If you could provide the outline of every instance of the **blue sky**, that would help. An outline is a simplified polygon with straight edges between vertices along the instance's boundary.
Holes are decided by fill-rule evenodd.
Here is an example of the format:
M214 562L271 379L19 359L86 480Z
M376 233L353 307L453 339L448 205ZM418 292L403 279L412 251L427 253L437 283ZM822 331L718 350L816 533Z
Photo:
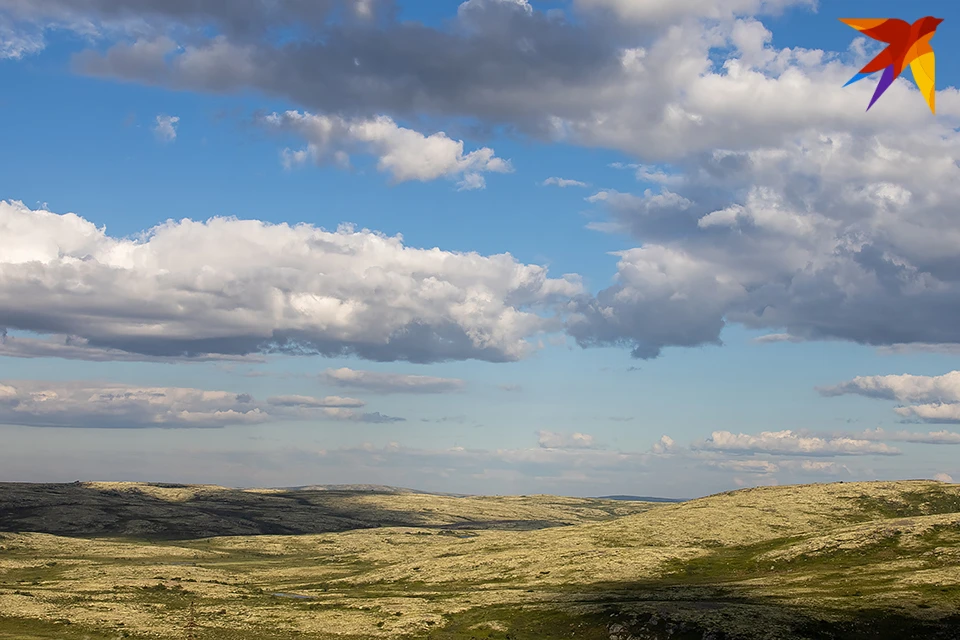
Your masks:
M0 231L0 326L8 330L0 354L0 480L59 481L82 479L210 482L240 486L370 482L475 493L654 494L686 497L759 484L890 478L959 477L960 382L953 378L960 335L950 318L960 301L955 199L958 144L958 8L932 1L903 14L903 4L832 2L738 0L637 5L621 0L439 3L332 1L328 17L249 5L266 34L202 1L181 15L124 0L0 2ZM938 111L930 115L908 73L866 114L874 80L840 86L879 49L836 18L926 16L946 18L936 35ZM264 226L202 226L211 217L311 226L274 233ZM381 243L365 229L403 240ZM169 220L168 230L140 235Z

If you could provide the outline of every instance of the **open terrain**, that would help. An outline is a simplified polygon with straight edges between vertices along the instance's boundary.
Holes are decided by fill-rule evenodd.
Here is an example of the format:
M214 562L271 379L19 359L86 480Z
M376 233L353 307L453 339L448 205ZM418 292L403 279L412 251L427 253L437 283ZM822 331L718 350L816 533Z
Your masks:
M371 638L486 639L601 639L960 638L960 486L929 481L905 481L754 488L678 503L662 503L544 496L490 497L440 496L381 488L235 490L209 486L90 483L45 485L0 484L0 638L85 640L167 638L268 640L286 638L354 640Z

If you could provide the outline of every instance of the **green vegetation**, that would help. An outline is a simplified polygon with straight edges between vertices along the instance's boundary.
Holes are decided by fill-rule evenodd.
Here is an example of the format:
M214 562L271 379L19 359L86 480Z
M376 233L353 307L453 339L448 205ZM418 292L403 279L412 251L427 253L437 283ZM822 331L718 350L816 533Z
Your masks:
M756 488L678 504L624 504L540 496L472 498L369 492L244 492L206 487L118 485L0 485L0 509L9 532L0 534L0 638L266 640L296 637L316 640L407 639L453 640L574 638L613 640L827 638L956 638L960 614L960 486L915 481ZM275 517L274 497L289 506L283 520L312 532L295 535L237 535L236 531ZM191 538L169 535L178 520L213 534ZM371 514L385 514L405 525L373 527ZM241 508L247 509L242 523L232 515ZM16 528L29 521L33 531ZM119 536L117 528L138 533Z

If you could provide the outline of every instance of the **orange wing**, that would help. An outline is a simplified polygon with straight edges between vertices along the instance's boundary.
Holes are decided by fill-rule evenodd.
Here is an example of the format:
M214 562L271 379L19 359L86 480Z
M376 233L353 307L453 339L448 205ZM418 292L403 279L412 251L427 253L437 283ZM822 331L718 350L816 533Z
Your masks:
M870 37L876 40L890 44L905 44L910 35L911 24L899 19L841 19L840 21Z

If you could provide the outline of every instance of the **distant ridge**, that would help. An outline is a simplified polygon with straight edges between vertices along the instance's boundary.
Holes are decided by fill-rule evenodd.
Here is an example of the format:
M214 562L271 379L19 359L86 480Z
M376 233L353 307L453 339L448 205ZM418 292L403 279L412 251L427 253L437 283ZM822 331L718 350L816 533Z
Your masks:
M652 503L599 501L594 499L553 496L473 496L443 495L382 485L366 484L321 485L292 488L235 489L211 485L129 482L24 483L0 483L0 532L33 532L69 536L131 536L143 539L190 539L226 536L315 534L385 527L415 527L427 530L531 530L610 520L661 507ZM0 586L0 602L5 587Z
M618 500L627 501L653 502L664 503L678 503L688 501L688 499L643 496L623 495L608 495L604 496L598 496L594 499Z
M477 497L472 494L453 493L426 491L397 486L373 484L321 484L317 485L292 486L275 488L272 490L293 491L320 491L343 492L363 492L383 494L406 494L431 495L449 497ZM589 499L647 502L658 503L678 503L688 501L688 499L645 496L619 495L595 496Z
M462 494L426 491L388 485L368 484L325 484L321 485L310 485L283 487L279 488L280 490L291 491L337 491L364 492L386 494L404 494L433 495L451 497L469 497L469 494Z

